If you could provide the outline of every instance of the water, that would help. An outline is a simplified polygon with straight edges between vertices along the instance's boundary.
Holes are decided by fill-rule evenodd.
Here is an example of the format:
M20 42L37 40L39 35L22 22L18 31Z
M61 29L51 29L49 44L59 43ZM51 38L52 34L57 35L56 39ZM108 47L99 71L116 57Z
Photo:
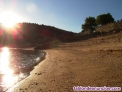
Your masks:
M33 70L34 66L38 64L41 60L43 60L45 56L45 52L41 51L25 50L19 49L15 49L4 48L0 49L0 92L4 92L6 91L18 82L25 78L29 75L31 70Z

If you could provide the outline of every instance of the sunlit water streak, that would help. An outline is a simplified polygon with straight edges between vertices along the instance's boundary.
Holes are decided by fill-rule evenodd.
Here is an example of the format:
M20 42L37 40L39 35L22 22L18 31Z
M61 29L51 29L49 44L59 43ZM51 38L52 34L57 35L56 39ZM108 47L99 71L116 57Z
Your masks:
M18 51L19 52L14 51L10 51L7 47L5 47L1 49L0 56L0 92L2 91L6 91L7 90L19 81L27 77L30 74L27 72L31 72L29 71L27 71L23 73L22 74L20 70L20 73L16 74L15 71L18 69L23 70L25 70L23 71L28 70L28 68L32 67L37 64L38 64L40 59L44 57L44 53L40 52L42 53L29 52L30 55ZM28 51L23 51L26 52ZM18 61L15 60L17 59ZM38 59L37 57L38 55ZM31 53L33 54L30 54Z
M1 76L0 74L1 78L0 81L1 79L1 85L3 88L3 90L7 90L5 89L8 88L15 84L18 80L18 77L16 76L14 76L13 71L9 66L10 61L9 63L9 61L10 53L8 48L7 47L3 47L5 48L2 48L2 52L0 54L0 72Z

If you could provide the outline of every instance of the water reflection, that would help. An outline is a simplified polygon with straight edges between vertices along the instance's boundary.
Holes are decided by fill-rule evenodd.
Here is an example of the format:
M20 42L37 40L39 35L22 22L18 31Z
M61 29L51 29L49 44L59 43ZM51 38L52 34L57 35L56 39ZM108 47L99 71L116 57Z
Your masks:
M27 50L17 49L10 49L6 47L1 49L0 50L0 92L6 91L15 84L25 78L30 74L30 72L34 67L36 65L42 60L44 59L45 53L46 52L40 51Z
M15 84L18 80L17 76L14 76L13 71L9 66L10 61L9 63L10 54L9 49L6 47L5 47L1 49L0 58L0 86L3 88L0 90L5 90Z

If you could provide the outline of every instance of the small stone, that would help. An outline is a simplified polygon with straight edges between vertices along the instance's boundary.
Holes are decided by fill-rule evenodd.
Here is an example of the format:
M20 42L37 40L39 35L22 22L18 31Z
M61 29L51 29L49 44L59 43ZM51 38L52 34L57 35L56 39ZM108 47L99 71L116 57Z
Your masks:
M38 75L41 75L41 73L38 73Z

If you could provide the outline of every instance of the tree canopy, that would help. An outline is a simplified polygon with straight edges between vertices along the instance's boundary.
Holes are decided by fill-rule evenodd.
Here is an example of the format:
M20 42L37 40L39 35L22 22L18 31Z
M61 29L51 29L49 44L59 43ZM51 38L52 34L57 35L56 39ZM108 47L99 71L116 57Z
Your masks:
M85 22L86 23L82 24L82 29L85 30L90 29L94 29L96 25L96 22L95 24L96 19L93 17L87 17L85 20Z
M82 24L82 28L83 30L81 31L85 31L90 29L91 31L91 32L98 26L107 24L111 22L114 22L114 19L110 13L106 13L108 14L102 14L97 16L97 18L93 17L86 17L85 22L86 23Z
M99 25L103 25L107 24L111 22L114 22L114 19L110 13L106 13L108 14L102 14L98 16L97 16L96 20L96 24Z

